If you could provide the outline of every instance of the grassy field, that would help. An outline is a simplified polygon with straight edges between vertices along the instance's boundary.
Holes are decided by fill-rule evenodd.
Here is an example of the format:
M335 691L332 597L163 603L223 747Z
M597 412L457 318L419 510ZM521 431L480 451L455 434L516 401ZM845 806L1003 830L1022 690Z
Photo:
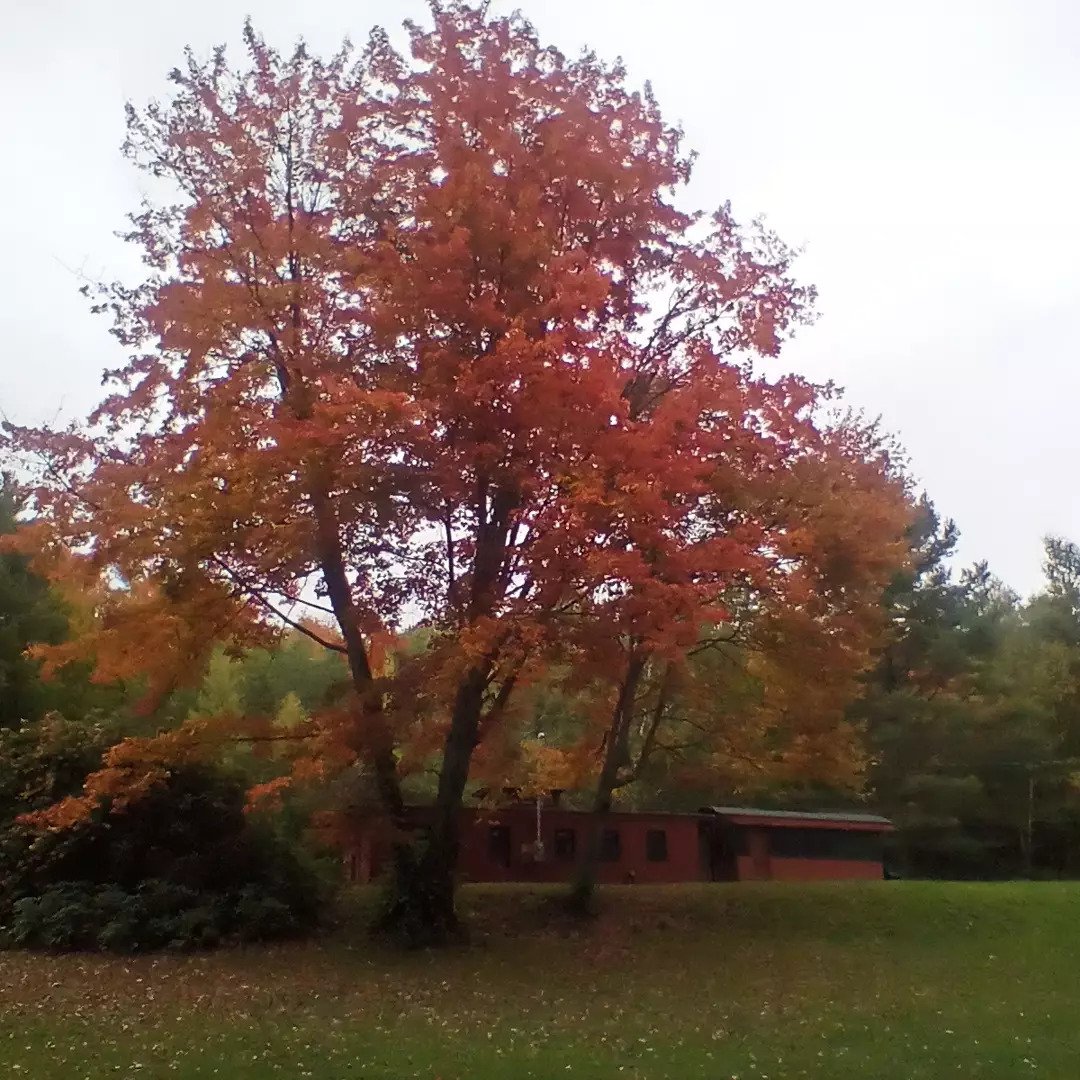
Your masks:
M376 949L357 931L302 945L203 955L118 959L0 954L0 1075L78 1080L105 1077L337 1078L454 1080L502 1078L814 1078L874 1080L950 1077L1080 1077L1080 885L889 883L773 886L747 885L613 889L604 894L605 913L584 932L546 914L551 896L527 887L469 890L463 898L474 928L472 945L435 955L398 955Z

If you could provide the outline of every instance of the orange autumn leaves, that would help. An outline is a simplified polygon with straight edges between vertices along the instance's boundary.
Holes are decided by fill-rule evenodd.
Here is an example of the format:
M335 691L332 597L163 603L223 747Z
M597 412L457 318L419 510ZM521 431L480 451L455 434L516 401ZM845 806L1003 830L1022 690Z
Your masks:
M38 463L38 528L56 576L79 576L100 594L96 616L55 661L91 655L102 678L139 672L155 694L197 674L216 641L246 645L283 621L347 657L353 691L341 706L310 718L297 739L296 770L312 781L354 762L375 773L387 809L400 802L402 774L455 753L454 778L440 789L449 807L499 739L516 729L522 691L562 663L602 688L632 658L680 665L704 630L742 605L748 612L799 610L813 629L829 614L814 597L836 579L834 608L860 620L902 554L907 492L894 463L826 413L831 392L792 376L769 380L751 368L812 316L813 292L792 277L792 253L762 225L740 226L726 206L706 215L681 209L692 158L650 94L628 88L624 71L587 54L573 60L541 44L529 24L457 2L433 5L431 28L409 27L409 50L399 54L379 31L361 52L279 54L248 29L246 62L232 67L222 51L174 72L171 100L128 113L128 156L176 193L133 214L129 237L148 267L140 283L103 289L97 298L129 356L101 407L77 432L10 430L9 439ZM597 742L592 734L578 745L535 753L534 776L587 775ZM139 770L130 746L85 793L114 799ZM388 649L379 644L418 624L429 635L423 649Z

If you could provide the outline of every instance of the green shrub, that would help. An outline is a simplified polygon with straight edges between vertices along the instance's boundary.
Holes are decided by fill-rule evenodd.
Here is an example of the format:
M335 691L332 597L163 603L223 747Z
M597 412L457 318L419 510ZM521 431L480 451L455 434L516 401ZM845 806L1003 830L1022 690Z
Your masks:
M299 936L313 929L319 909L318 898L312 887L265 893L262 885L248 884L238 888L197 890L163 879L151 879L129 891L114 884L98 884L86 881L61 881L48 885L39 894L14 898L0 921L0 934L9 945L50 950L101 950L128 952L162 949L203 949L230 942L250 942ZM277 852L278 858L290 858L291 852Z
M66 883L55 886L39 897L24 897L14 903L10 931L11 938L17 945L64 950L91 947L97 931L99 910L98 899L77 884Z
M293 936L303 928L298 925L296 913L283 901L275 897L262 895L249 886L240 892L232 912L235 932L240 939L247 941Z
M284 837L251 822L243 812L244 792L239 780L211 767L186 765L174 768L166 781L120 813L102 807L87 821L66 829L42 833L17 823L15 814L77 790L86 772L100 760L100 730L87 729L81 734L69 724L59 735L55 719L47 726L0 734L0 765L8 768L0 783L0 940L19 946L55 950L93 949L128 952L158 949L199 949L237 941L254 941L301 935L315 928L326 895L316 871ZM47 762L61 745L64 783L57 784ZM35 797L23 802L16 794L33 790Z

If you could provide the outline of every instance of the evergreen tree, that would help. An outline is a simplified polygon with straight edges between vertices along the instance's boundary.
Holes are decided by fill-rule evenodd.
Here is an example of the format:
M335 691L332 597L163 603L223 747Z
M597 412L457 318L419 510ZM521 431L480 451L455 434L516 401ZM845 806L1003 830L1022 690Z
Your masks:
M43 579L34 573L25 555L0 551L0 728L14 727L25 721L38 720L48 708L56 706L50 688L41 681L38 662L27 653L33 645L41 643L55 644L64 638L67 628L67 621L62 604ZM0 478L0 535L13 534L18 527L18 516L24 504L18 486L8 474Z

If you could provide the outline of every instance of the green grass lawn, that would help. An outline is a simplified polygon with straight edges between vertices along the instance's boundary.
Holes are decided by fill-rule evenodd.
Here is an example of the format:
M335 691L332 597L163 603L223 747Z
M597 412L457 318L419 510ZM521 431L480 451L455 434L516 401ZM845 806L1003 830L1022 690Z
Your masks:
M803 1077L873 1080L949 1077L1080 1077L1080 884L882 884L627 887L603 893L604 914L583 932L545 915L550 895L529 887L474 888L463 897L474 931L472 945L436 954L399 955L374 947L358 930L317 943L203 955L123 958L0 955L0 1078L174 1077L463 1080L467 1078L648 1077L757 1080Z

